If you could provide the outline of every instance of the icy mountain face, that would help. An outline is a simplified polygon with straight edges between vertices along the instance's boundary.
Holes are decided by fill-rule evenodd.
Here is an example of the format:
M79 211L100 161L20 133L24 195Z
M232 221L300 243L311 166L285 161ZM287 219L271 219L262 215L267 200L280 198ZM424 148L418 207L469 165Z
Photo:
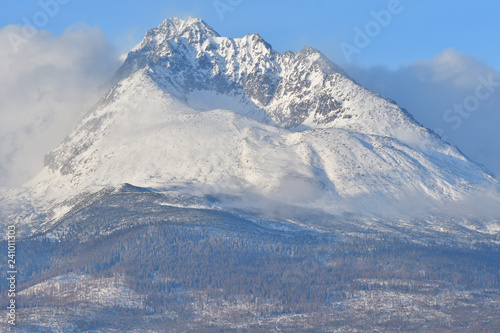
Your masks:
M282 55L277 52L257 34L234 39L220 36L202 21L197 19L180 20L175 18L167 20L155 29L149 30L143 42L130 52L124 64L115 77L117 81L124 78L141 69L148 69L148 75L170 92L189 101L199 91L234 97L242 106L235 110L260 121L270 122L286 128L296 128L339 127L376 135L392 136L404 141L417 141L430 135L427 130L417 124L397 106L356 84L342 70L318 51L308 47L297 53L287 52ZM225 108L223 104L208 106Z
M145 40L130 53L116 77L116 85L84 117L67 139L46 156L44 170L21 191L0 189L0 224L16 224L16 239L20 239L17 270L24 273L18 290L24 310L16 325L19 331L117 331L206 331L248 330L300 332L307 326L312 331L359 331L363 326L378 331L419 331L432 326L451 331L465 330L482 331L498 327L500 216L499 184L486 171L413 120L404 110L360 86L317 51L308 48L296 53L278 54L256 34L239 39L222 38L202 21L171 19L146 34ZM0 284L0 302L10 303Z
M319 209L332 213L375 211L384 213L400 204L402 208L438 207L480 195L488 202L498 203L498 183L484 170L433 134L396 105L358 85L318 51L308 48L296 53L279 54L258 35L248 35L239 39L221 37L200 19L181 20L174 18L149 31L142 43L132 50L116 75L117 84L84 118L80 124L60 146L47 155L44 169L29 185L36 197L60 202L86 191L95 191L103 186L117 186L124 183L160 189L183 188L193 194L226 194L249 197L249 205L265 205L267 200ZM58 208L61 215L72 208L69 204Z

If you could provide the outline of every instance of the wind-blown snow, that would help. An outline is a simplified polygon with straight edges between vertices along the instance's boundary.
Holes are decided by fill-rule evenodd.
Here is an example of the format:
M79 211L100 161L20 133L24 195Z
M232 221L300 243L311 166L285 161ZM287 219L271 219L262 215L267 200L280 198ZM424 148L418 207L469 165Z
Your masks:
M127 183L145 187L162 188L172 184L187 184L205 194L256 194L289 204L321 209L331 213L379 211L401 204L417 209L442 207L446 204L465 202L476 195L492 201L491 208L499 202L498 183L483 169L421 125L395 104L358 85L318 51L308 48L296 53L279 54L258 35L248 35L239 39L221 37L200 19L170 19L148 32L143 42L132 50L115 78L118 83L84 118L64 142L47 156L45 169L26 186L36 197L59 202L84 191Z

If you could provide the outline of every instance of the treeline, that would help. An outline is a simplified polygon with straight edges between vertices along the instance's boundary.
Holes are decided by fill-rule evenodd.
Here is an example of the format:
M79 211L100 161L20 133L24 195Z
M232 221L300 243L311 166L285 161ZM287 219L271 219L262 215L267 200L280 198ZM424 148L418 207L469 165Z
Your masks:
M395 242L377 244L372 241L363 241L353 244L317 241L297 242L286 237L264 236L225 231L215 228L201 226L156 225L131 228L81 244L74 240L55 242L41 237L20 242L18 246L19 256L19 291L53 277L70 273L91 275L96 278L117 276L124 277L128 286L143 296L148 307L158 314L170 309L186 307L192 300L189 291L204 291L207 298L224 300L239 295L263 303L275 304L267 308L268 314L287 313L308 313L320 311L333 302L349 298L358 290L392 290L400 293L417 292L432 294L443 290L480 289L498 289L500 284L498 253L493 250L475 250L428 247ZM19 304L25 307L45 305L58 299L21 298ZM1 284L2 303L6 303L5 292L6 284Z

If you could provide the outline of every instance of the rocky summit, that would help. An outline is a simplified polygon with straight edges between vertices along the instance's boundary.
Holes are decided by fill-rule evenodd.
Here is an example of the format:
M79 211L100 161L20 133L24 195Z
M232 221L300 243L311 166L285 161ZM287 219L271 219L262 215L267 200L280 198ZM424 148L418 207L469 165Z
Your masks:
M228 332L247 328L250 332L414 331L436 327L441 331L498 327L499 277L500 203L499 182L486 170L441 139L394 102L364 88L318 50L307 47L298 52L278 53L256 33L237 38L222 37L202 20L170 18L147 33L142 42L131 50L112 80L113 86L58 147L47 153L43 170L20 190L1 190L0 215L3 226L16 224L21 262L19 329L27 331L127 331L196 332L201 331Z

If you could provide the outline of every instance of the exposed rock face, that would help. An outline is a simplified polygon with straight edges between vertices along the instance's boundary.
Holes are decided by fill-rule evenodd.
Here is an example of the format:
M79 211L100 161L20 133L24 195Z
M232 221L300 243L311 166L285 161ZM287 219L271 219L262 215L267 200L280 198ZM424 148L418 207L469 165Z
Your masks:
M47 155L44 170L30 183L30 190L36 197L61 202L85 192L97 191L104 186L116 187L127 182L140 187L163 188L182 186L194 193L261 197L334 213L352 212L358 214L373 211L384 214L395 207L430 208L459 205L471 197L480 197L482 202L498 202L498 182L483 169L414 120L410 114L395 104L358 85L340 68L314 49L307 47L300 52L279 54L257 34L234 39L221 37L200 19L179 20L173 17L148 32L142 43L133 49L115 76L116 84L88 114L62 144Z

